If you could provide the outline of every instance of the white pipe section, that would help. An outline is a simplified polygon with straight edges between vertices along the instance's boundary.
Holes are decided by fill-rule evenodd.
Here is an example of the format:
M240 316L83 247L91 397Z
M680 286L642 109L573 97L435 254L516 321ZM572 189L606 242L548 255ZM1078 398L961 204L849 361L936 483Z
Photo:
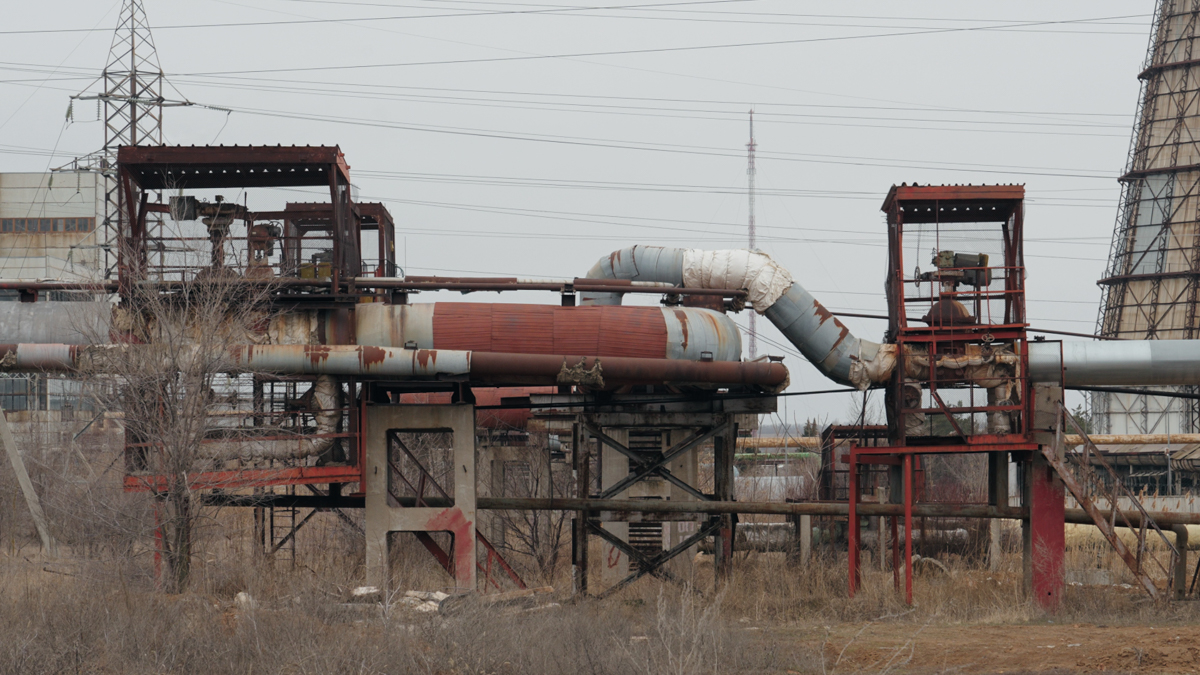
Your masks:
M668 248L638 245L621 249L599 260L587 274L587 278L619 279L664 282L687 288L705 288L748 291L748 299L753 309L773 322L804 356L826 376L838 383L865 389L875 382L885 382L890 375L890 367L872 367L880 351L878 343L858 339L818 301L765 253L746 250L703 251L696 249ZM622 296L618 293L582 293L581 304L619 304Z
M1200 385L1200 340L1113 340L1107 341L1029 342L1029 364L1031 380L1043 382L1057 382L1061 377L1067 386L1122 385Z
M317 345L267 345L263 346L239 346L230 348L230 357L235 367L243 367L247 370L261 372L347 376L364 375L395 377L399 379L422 378L434 378L441 375L466 375L470 373L471 351L411 349L363 346Z
M772 321L812 364L833 381L863 389L889 380L895 364L894 344L882 346L856 337L783 269L764 253L746 250L704 251L693 249L633 246L615 251L599 260L586 275L590 278L664 282L687 288L717 288L731 290L747 289L752 307ZM1200 385L1200 340L1030 342L1030 378L1038 382L1057 382L1064 376L1066 385ZM621 293L581 293L581 304L620 304Z

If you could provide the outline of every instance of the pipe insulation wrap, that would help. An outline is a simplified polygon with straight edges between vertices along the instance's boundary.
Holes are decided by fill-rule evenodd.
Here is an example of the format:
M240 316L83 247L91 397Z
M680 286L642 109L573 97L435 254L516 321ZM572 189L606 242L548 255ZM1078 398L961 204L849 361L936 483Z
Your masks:
M652 358L688 360L739 361L741 357L741 335L736 323L723 313L707 309L687 307L603 306L569 307L507 303L442 303L406 305L362 304L355 311L357 341L361 345L483 352L539 354L585 354L590 356Z
M588 278L619 279L666 282L690 288L714 288L728 290L746 290L754 309L772 322L803 355L827 377L839 383L865 390L874 383L886 382L896 361L894 353L880 349L880 344L858 339L820 303L764 252L744 250L708 251L635 245L614 252L599 260L587 274ZM581 293L582 304L619 304L621 297L619 293Z
M635 245L618 250L599 260L587 273L586 278L593 279L617 279L635 281L661 282L679 286L683 284L684 258L689 249ZM621 305L622 293L580 293L581 305Z
M706 251L695 249L685 249L683 257L682 278L683 286L689 288L736 290L747 290L750 305L762 314L778 300L794 283L789 272L764 253L747 250L728 250Z
M1058 382L1061 375L1066 386L1119 385L1200 385L1200 340L1114 340L1107 341L1029 342L1029 366L1031 379L1043 382Z

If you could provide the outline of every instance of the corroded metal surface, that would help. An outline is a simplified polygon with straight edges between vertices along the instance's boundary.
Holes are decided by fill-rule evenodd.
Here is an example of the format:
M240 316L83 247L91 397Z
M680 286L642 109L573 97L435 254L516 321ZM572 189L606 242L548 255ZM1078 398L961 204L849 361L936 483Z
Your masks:
M538 354L582 354L612 357L668 358L693 360L738 361L741 355L741 336L736 324L725 314L705 309L682 307L628 307L616 306L564 307L551 305L452 303L389 305L373 303L360 306L356 312L358 343L385 346Z

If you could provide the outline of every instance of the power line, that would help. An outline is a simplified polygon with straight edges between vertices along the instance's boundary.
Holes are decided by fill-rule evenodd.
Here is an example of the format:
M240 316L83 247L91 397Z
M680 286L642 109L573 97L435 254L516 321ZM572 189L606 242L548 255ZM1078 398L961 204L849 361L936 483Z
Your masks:
M385 68L508 62L555 59L588 58L607 56L656 54L758 47L821 43L839 41L981 31L992 31L1002 28L1012 28L1092 22L1109 19L1130 18L1142 15L1126 15L1126 16L1016 23L982 27L959 27L844 36L832 36L685 46L595 51L554 54L530 54L515 56L453 59L382 64L378 63L328 66L315 66L203 72L197 73L180 73L176 75L194 75L219 76L270 73L342 71ZM302 23L321 22L326 20L306 20Z
M623 5L516 10L504 10L485 12L461 12L436 14L363 17L347 17L269 21L226 22L203 24L186 24L155 26L154 31L244 27L285 26L312 24L322 24L414 20L441 18L455 18L485 16L542 14L560 14L573 12L627 9L662 6L721 4L750 2L755 0L696 0L687 2L665 3L656 3L645 5ZM0 31L0 35L9 35L96 32L101 29L68 28L66 29L39 29Z

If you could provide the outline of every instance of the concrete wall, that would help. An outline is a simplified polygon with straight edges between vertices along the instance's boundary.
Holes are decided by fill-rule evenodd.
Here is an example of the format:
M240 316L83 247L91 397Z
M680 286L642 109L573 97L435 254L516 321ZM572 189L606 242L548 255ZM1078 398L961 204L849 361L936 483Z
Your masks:
M104 215L103 185L97 173L0 173L0 223L7 219L64 219L92 218L94 224L91 232L48 232L26 233L0 232L0 279L16 279L31 280L43 279L94 280L103 276L103 256L98 246L104 243L104 235L101 231Z

